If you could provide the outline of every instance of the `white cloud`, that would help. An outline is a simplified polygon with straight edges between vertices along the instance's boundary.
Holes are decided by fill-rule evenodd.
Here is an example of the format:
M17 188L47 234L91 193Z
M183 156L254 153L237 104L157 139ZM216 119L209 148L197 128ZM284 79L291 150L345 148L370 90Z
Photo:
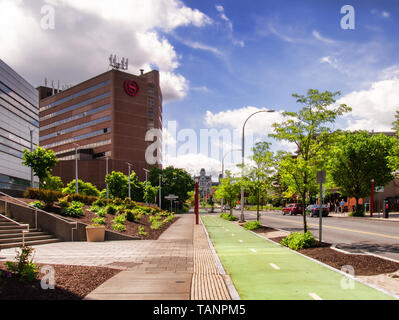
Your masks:
M321 41L327 44L337 44L337 41L326 37L323 37L317 30L313 30L312 35L313 33L313 35L316 39Z
M130 64L129 72L138 74L141 67L147 71L152 67L159 68L161 75L161 83L165 102L183 98L189 89L188 80L176 71L179 66L179 57L174 48L162 34L168 33L179 27L192 26L201 27L213 22L210 18L198 10L187 7L181 0L149 0L145 1L133 0L106 1L84 0L46 0L55 7L55 30L45 30L40 27L41 17L40 10L44 2L21 0L0 0L0 11L2 15L0 22L1 30L8 30L0 34L0 50L5 61L36 85L42 84L45 76L55 80L60 79L63 84L74 84L97 74L107 71L109 54L113 53L129 58Z
M230 19L226 16L224 9L224 7L220 5L216 5L215 7L216 9L219 13L220 18L224 21L225 21L229 30L229 36L233 44L236 46L244 47L245 45L244 41L235 39L233 35L234 29L233 24Z
M371 12L372 14L377 16L380 17L385 18L385 19L390 17L390 12L383 10L372 9Z
M352 130L358 130L391 131L393 121L396 110L399 110L399 70L395 69L391 67L383 71L382 74L383 80L373 82L369 88L365 90L351 92L338 100L337 103L344 103L351 107L352 107L352 112L346 116L346 128Z

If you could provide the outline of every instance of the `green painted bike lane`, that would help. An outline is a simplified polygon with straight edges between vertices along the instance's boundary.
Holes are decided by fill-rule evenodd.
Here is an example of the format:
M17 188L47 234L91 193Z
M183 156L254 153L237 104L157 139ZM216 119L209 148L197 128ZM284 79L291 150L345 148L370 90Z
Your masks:
M350 288L350 279L341 274L278 245L262 238L237 225L216 216L200 216L203 222L223 266L232 279L237 291L242 299L247 300L311 300L315 299L332 300L385 300L394 298L357 281L352 282L354 289Z

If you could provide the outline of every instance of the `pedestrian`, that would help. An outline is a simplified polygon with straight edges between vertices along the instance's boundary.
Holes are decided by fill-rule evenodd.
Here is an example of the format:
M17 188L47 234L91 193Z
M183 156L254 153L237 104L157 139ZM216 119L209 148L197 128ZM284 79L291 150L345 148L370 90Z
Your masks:
M345 213L344 212L345 201L342 199L340 203L341 207L341 213Z

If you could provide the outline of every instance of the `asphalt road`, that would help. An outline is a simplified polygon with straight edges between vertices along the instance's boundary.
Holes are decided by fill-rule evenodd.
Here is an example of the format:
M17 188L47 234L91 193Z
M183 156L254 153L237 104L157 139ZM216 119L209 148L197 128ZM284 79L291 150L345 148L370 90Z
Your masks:
M337 248L344 249L351 252L368 252L387 257L399 261L399 222L391 221L384 221L347 217L323 217L322 241L335 244ZM285 230L292 232L298 231L303 233L303 219L302 215L294 216L284 215L274 212L269 212L261 214L261 223L264 225ZM319 217L312 218L307 215L307 222L309 229L318 240L319 233ZM256 220L256 212L250 211L245 211L245 220ZM235 210L234 214L239 218L240 212Z

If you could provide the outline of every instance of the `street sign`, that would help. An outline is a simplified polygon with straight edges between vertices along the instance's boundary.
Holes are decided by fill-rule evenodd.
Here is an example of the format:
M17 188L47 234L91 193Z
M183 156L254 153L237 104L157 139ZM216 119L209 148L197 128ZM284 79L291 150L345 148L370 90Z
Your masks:
M170 195L163 197L168 200L173 200L178 199L178 196L172 194L168 194Z
M384 192L384 186L376 186L375 188L375 192Z
M320 171L317 171L317 183L321 184L326 182L326 171L324 170Z

